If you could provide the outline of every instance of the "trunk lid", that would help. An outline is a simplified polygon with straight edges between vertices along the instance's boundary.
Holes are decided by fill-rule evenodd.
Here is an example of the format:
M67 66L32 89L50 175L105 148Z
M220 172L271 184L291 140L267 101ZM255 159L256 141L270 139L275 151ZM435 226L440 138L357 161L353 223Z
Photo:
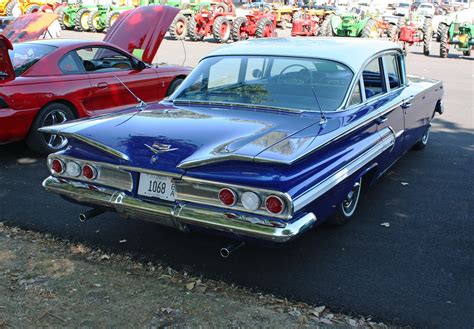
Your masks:
M33 14L23 15L19 17L5 28L2 32L12 43L16 43L30 41L39 39L43 38L47 38L48 30L52 23L57 20L57 15L50 13L31 13Z
M15 77L14 71L9 54L9 50L13 50L13 47L11 43L4 35L0 34L0 81L6 81L13 80Z
M151 64L163 39L179 9L169 6L151 5L149 6L143 6L123 12L107 34L104 41L114 44L147 63Z
M152 110L135 111L119 114L115 114L53 127L41 128L43 132L56 133L87 142L103 150L107 148L120 155L126 165L181 174L188 168L210 163L228 160L241 160L252 161L260 152L319 121L319 117L298 115L271 111L266 112L247 110L189 107L191 108L167 108L160 104Z

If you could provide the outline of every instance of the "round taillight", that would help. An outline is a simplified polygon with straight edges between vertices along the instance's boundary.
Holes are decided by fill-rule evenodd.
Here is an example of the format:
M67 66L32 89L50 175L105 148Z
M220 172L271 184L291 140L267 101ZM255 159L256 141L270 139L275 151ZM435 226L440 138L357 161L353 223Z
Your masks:
M277 196L272 195L266 198L265 205L267 211L273 214L280 214L283 212L284 208L284 204L282 200L282 199Z
M65 168L64 163L64 162L58 159L53 159L51 163L51 169L53 173L57 173L59 174L63 173Z
M87 164L83 166L82 171L82 175L87 179L91 180L97 177L97 173L96 169L92 166L88 164Z
M226 188L224 188L219 191L218 196L221 203L227 206L231 206L235 205L236 201L237 201L237 197L235 193L235 192L230 189Z
M78 177L81 173L81 166L77 163L73 161L68 161L66 164L66 171L65 169L66 174L72 177Z
M241 202L244 208L248 210L254 211L258 209L260 207L261 203L260 198L256 193L247 191L242 194L241 198Z

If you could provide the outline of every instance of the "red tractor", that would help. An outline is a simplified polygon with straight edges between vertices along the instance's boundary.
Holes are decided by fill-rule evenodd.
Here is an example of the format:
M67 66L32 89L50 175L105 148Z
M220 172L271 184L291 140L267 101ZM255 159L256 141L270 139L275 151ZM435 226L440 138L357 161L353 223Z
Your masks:
M276 37L276 17L272 14L264 13L257 10L252 11L244 17L238 17L234 20L231 34L234 41L244 40L250 37L265 38L272 37Z
M423 51L425 55L429 55L430 49L430 43L433 33L431 22L431 19L427 18L421 28L412 23L399 27L398 38L391 38L392 40L402 42L403 44L403 49L406 54L407 45L410 46L416 43L423 43Z
M291 36L318 36L319 20L317 17L309 17L307 16L303 18L294 19L293 22L292 27Z
M219 6L211 7L211 9L205 7L192 18L188 22L187 28L189 38L193 41L201 41L207 36L212 35L219 43L225 43L230 39L231 33L232 21L235 16L235 7L231 0L221 2L230 10L227 12L223 12Z

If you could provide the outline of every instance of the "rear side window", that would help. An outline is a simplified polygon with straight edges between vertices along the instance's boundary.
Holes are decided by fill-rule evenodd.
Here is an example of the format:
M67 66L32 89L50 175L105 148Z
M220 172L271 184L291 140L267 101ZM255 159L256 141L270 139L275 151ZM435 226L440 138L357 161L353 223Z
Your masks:
M390 89L396 89L400 87L401 85L401 76L400 72L398 56L396 55L385 55L384 58L385 67L387 72L389 83Z
M369 63L366 67L363 72L363 77L365 90L366 100L383 93L385 89L384 84L384 79L381 68L381 63L380 58L376 58Z
M73 74L82 73L82 68L79 67L78 63L74 58L73 54L71 53L70 53L63 57L59 63L59 67L62 72L66 74Z

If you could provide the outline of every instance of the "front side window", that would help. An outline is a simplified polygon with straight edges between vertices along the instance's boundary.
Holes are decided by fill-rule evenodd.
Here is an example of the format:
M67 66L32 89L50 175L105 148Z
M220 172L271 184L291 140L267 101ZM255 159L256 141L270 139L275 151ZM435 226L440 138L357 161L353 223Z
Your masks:
M9 54L13 67L16 76L20 76L22 74L37 62L44 57L53 51L58 48L52 46L39 44L25 43L19 43L15 45L13 50L9 50Z
M381 66L380 58L376 58L369 63L365 68L363 72L363 77L365 90L364 91L367 99L374 97L383 93L384 91L384 78L382 73Z
M328 60L281 57L247 56L223 56L204 59L173 95L171 99L181 101L210 102L235 104L314 111L319 111L318 101L323 111L333 111L339 108L346 95L353 77L353 72L342 64Z
M399 63L398 56L396 55L386 55L382 58L384 58L385 67L387 72L389 83L389 85L391 90L398 88L401 86L401 76L399 67Z
M77 54L82 62L84 67L86 71L91 72L109 72L125 70L131 70L132 66L131 59L127 56L112 49L104 47L91 47L87 48L83 48L76 51Z

